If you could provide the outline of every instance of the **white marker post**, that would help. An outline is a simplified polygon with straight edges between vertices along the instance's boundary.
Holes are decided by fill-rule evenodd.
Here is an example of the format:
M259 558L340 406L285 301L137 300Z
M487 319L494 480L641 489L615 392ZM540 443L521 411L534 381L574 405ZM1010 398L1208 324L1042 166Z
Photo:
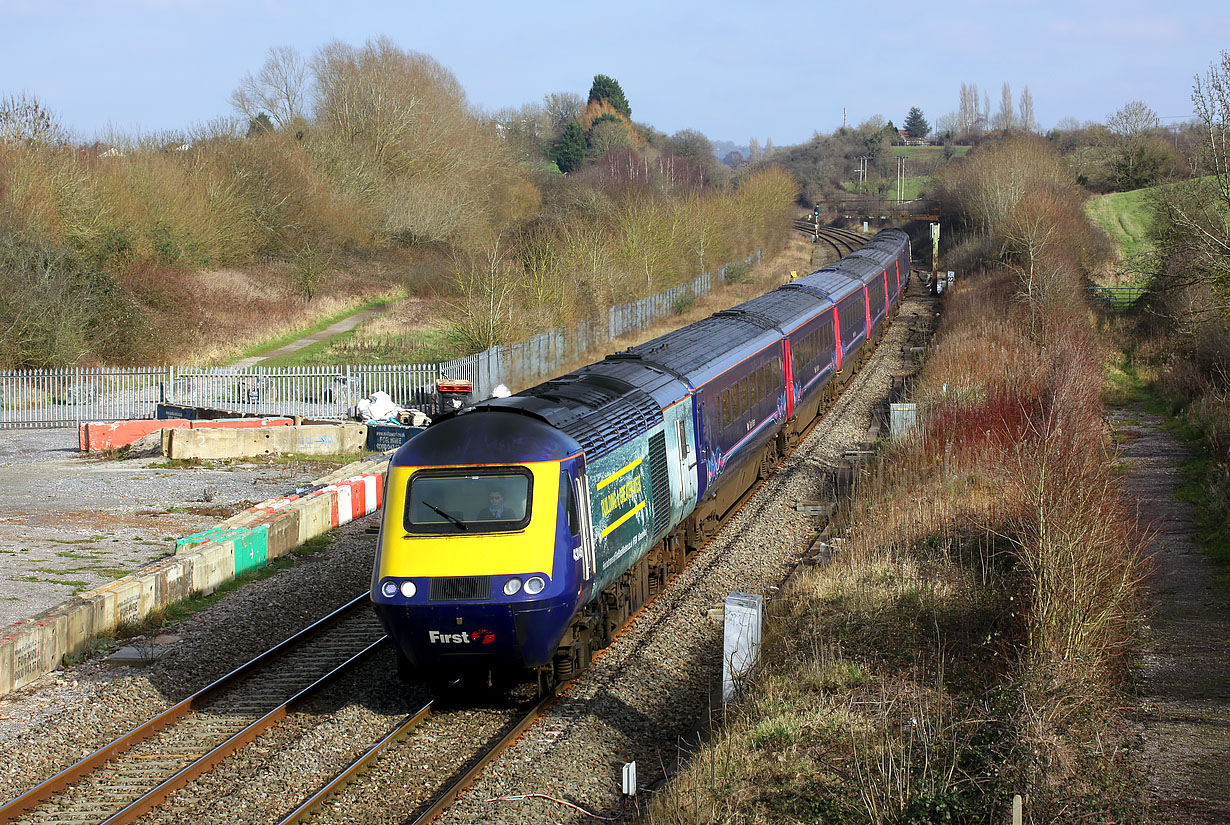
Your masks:
M724 704L736 698L740 681L748 672L758 659L763 617L763 597L758 594L731 592L725 602L722 699Z

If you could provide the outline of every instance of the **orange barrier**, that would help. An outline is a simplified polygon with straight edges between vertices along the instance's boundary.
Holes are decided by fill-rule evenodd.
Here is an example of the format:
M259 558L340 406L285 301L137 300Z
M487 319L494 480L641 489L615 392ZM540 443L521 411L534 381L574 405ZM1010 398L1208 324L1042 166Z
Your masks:
M128 445L151 433L170 428L188 428L192 422L186 419L155 420L134 420L110 422L89 422L79 426L79 444L81 452L88 452L115 449Z
M107 422L90 422L79 426L79 447L82 452L88 452L115 449L129 445L148 434L166 429L243 429L276 426L293 426L294 420L290 418L271 418L225 419L196 420L184 419L154 419Z

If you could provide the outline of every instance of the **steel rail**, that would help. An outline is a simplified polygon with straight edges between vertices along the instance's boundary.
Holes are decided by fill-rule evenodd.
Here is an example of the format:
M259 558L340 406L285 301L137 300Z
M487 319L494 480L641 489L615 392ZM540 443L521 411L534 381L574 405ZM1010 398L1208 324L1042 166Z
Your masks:
M533 723L537 721L563 691L566 685L562 685L539 701L494 745L490 747L458 778L449 784L438 797L413 819L406 820L413 825L425 825L439 816L453 804L461 793L467 789L482 770L501 754L523 734Z
M415 713L406 717L383 738L354 760L341 772L330 780L305 801L279 821L278 825L291 825L304 821L317 812L328 799L340 791L375 761L378 756L404 737L408 733L430 717L434 702L428 702L425 706Z
M389 637L383 635L381 638L309 685L281 704L250 724L161 783L103 821L100 825L126 825L166 801L171 795L210 770L226 758L254 740L289 715L293 708L310 698L390 643Z
M64 791L114 758L125 753L154 735L185 718L199 706L246 677L273 658L298 645L311 636L339 622L361 606L370 596L366 592L240 666L188 697L180 701L86 757L0 807L0 825L10 822L34 806Z

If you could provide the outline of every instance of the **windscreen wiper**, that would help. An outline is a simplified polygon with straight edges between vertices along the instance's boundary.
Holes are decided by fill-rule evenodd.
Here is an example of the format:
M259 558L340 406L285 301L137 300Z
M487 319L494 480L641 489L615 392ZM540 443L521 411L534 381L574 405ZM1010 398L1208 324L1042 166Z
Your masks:
M467 525L462 520L425 500L421 502L426 506L458 527L463 530L468 530Z

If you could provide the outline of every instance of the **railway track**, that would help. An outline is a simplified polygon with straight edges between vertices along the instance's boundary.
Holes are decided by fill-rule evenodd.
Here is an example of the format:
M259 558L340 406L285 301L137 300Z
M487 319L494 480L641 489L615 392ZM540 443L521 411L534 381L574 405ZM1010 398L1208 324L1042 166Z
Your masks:
M438 781L415 782L417 798L410 803L411 810L397 818L413 825L426 824L437 818L470 786L478 774L529 728L558 697L558 690L534 703L521 707L510 720L498 714L486 726L487 740L477 751L464 751L451 755L451 761L435 770ZM294 825L319 818L327 820L329 801L338 799L356 779L366 775L368 784L378 785L381 768L376 764L383 758L388 762L418 764L423 758L422 748L434 748L437 737L425 735L422 742L407 741L412 731L421 731L432 721L445 730L450 724L450 712L446 710L437 714L434 700L401 721L382 738L295 809L278 821L279 825ZM351 806L342 799L338 806L343 813Z
M869 237L859 232L843 228L822 226L817 228L811 220L799 219L794 222L794 228L798 231L802 232L813 238L813 243L830 248L838 258L843 257L866 243Z
M131 822L166 801L170 796L286 718L288 714L388 644L373 614L364 594L196 693L179 702L90 755L0 807L0 823L106 823L112 825Z

